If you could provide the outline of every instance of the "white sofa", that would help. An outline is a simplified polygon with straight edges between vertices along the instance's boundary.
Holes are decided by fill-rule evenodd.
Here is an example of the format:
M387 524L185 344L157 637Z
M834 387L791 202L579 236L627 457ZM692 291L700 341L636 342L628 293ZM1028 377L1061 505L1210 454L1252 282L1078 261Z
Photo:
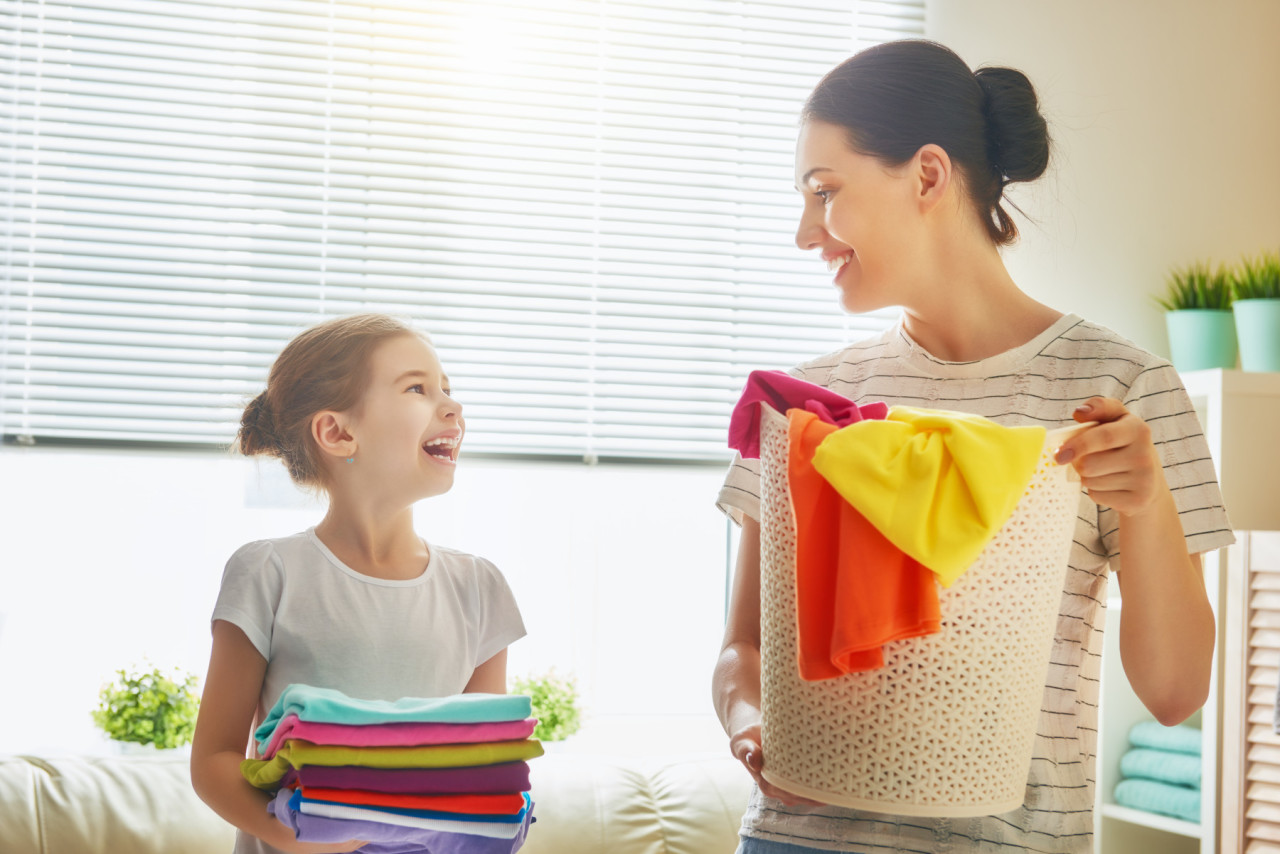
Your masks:
M750 788L749 776L731 757L703 756L642 760L551 753L531 762L536 821L521 854L734 854L738 825ZM0 757L0 853L20 854L228 854L235 832L198 799L191 788L186 756L139 756L41 758L26 756Z

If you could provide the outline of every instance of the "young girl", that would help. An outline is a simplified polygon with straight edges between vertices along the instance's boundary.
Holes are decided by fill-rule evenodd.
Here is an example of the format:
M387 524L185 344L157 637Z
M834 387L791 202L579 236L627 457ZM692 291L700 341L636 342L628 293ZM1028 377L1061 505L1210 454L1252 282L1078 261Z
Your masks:
M292 536L246 544L229 559L212 619L212 654L192 749L192 781L199 796L238 829L236 853L354 851L360 840L339 846L302 844L266 810L270 796L247 783L239 771L251 733L290 682L332 688L362 699L445 696L465 692L506 693L506 646L526 634L518 608L503 575L486 560L423 541L413 530L412 504L450 489L465 428L460 404L451 397L449 382L427 339L399 321L377 314L329 320L302 333L285 348L270 370L267 387L244 411L238 438L240 452L280 457L297 484L325 491L329 500L328 512L316 527Z
M1099 656L1109 566L1116 571L1125 602L1119 630L1123 666L1138 697L1162 724L1181 722L1202 704L1208 692L1215 625L1202 580L1200 554L1233 542L1202 431L1174 368L1107 329L1036 302L1016 288L997 251L1017 236L1001 201L1007 184L1039 178L1048 164L1049 139L1032 85L1018 70L994 67L973 72L952 51L931 42L903 41L869 48L836 67L819 83L805 105L796 156L796 187L805 199L796 245L820 251L850 312L902 305L902 321L884 334L800 366L795 374L856 400L966 411L1009 425L1100 422L1063 444L1055 459L1075 466L1088 493L1078 518L1024 804L1010 813L974 819L892 816L818 804L779 790L764 780L760 730L760 615L773 604L760 596L759 461L734 461L718 504L742 524L741 544L725 639L714 677L714 700L732 749L758 784L743 820L741 854L826 850L860 852L1092 852Z

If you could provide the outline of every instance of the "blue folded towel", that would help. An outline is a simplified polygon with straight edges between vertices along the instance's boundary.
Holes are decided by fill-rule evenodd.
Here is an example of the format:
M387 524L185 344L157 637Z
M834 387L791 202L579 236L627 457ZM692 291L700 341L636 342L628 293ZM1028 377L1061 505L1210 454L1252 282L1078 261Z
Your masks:
M1121 759L1120 766L1121 774L1127 778L1139 778L1200 789L1201 784L1202 764L1199 756L1193 756L1189 754L1145 748L1130 749Z
M1129 732L1130 743L1135 747L1157 749L1199 756L1201 752L1201 733L1199 729L1184 725L1166 727L1154 721L1146 721L1134 725Z
M1199 790L1142 779L1127 779L1119 782L1114 791L1115 801L1120 805L1149 812L1170 816L1191 822L1200 823L1200 800L1201 794Z

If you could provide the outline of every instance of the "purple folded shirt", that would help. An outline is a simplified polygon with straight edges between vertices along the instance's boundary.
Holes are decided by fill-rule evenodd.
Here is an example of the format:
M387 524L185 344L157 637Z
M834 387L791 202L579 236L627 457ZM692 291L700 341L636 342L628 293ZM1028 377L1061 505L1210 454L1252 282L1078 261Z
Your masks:
M515 721L470 723L424 723L404 722L356 725L303 721L291 712L278 723L266 745L261 745L264 758L271 758L288 738L303 740L315 744L363 747L386 746L400 747L524 740L533 733L537 720L533 718Z
M799 408L812 412L824 421L841 427L867 419L884 420L889 407L881 401L860 406L848 398L826 388L792 376L783 372L758 370L750 373L741 396L731 415L729 430L729 446L746 459L759 458L760 424L760 403L766 403L784 415L788 409Z
M524 792L530 789L528 762L520 761L484 766L416 769L385 769L360 766L329 766L307 765L300 769L289 769L279 784L283 787L306 786L310 787L352 789L381 792L417 794L476 794Z
M268 805L268 811L295 833L295 837L302 842L331 843L365 839L369 843L358 850L367 854L420 854L425 851L431 854L513 854L524 844L532 818L532 809L526 810L525 819L514 839L503 839L358 820L328 818L301 813L289 807L288 802L294 792L283 788Z

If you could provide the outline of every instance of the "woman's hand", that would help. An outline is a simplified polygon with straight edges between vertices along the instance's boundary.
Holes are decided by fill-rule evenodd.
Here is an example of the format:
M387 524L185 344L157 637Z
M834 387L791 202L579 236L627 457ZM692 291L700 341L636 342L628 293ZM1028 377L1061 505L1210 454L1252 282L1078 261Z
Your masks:
M1127 410L1120 400L1093 396L1072 413L1077 422L1098 422L1097 426L1084 430L1063 444L1054 457L1059 464L1071 464L1078 473L1090 499L1101 506L1113 508L1123 516L1138 516L1153 508L1169 491L1164 477L1160 458L1152 442L1150 427L1140 418Z
M762 774L764 763L761 742L761 730L759 722L745 727L733 733L730 740L730 748L735 758L741 762L756 782L763 794L780 801L788 806L803 805L821 806L821 802L808 799L778 788L765 780Z

